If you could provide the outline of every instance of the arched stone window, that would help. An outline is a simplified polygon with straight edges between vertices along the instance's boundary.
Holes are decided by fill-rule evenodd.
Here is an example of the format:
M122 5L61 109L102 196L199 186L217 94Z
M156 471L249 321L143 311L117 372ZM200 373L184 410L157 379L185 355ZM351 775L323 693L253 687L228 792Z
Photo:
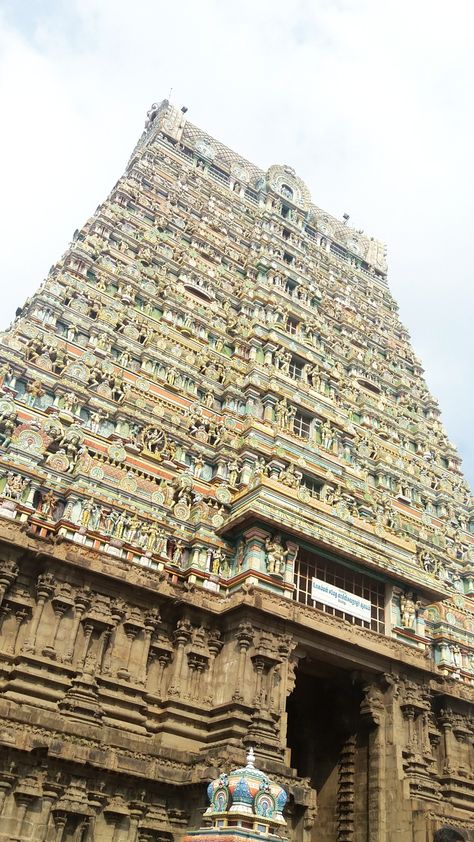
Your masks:
M286 184L282 184L280 190L281 194L286 198L292 201L294 196L293 189Z

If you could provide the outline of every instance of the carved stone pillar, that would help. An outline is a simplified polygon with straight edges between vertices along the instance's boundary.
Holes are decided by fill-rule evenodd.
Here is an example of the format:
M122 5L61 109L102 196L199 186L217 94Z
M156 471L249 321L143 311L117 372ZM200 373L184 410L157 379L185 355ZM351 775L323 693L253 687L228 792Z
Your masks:
M248 457L244 457L240 477L240 481L241 485L247 486L249 483L252 475L252 471L254 463L252 459Z
M277 346L276 345L267 343L263 348L264 352L264 365L269 368L273 366L273 355L276 350ZM271 419L266 419L269 420Z
M118 842L125 819L131 814L126 804L121 796L115 796L104 808L104 814L112 819L114 826L112 838L111 842Z
M140 658L140 662L137 671L138 683L146 685L148 659L150 648L152 635L156 630L160 622L160 615L158 611L151 609L145 616L144 621L145 625Z
M11 655L15 655L16 651L18 638L21 627L23 623L30 615L29 609L25 606L16 606L5 603L3 607L9 609L9 613L14 613L15 619L15 626L5 647L5 653Z
M425 749L430 736L425 733L427 728L427 715L431 710L431 696L429 690L420 683L408 680L402 683L402 692L400 707L407 724L407 734L406 747L403 751L404 768L410 783L410 787L414 796L418 797L422 794L431 798L436 794L437 784L430 772L433 760L430 752Z
M239 657L237 671L236 684L232 699L239 702L244 701L243 689L246 685L245 680L245 672L247 656L248 651L252 643L254 636L254 630L250 623L241 623L237 629L236 636L239 648Z
M216 477L224 480L226 478L227 470L227 461L222 457L217 460L217 466L215 476Z
M124 625L124 630L128 643L128 650L124 657L124 665L117 670L117 676L122 679L130 680L131 676L130 670L130 666L132 659L133 644L143 627L142 625L137 622L134 618L130 617L125 620Z
M246 540L244 562L244 569L252 569L258 571L266 572L266 562L265 541L269 534L268 532L257 527L253 527L245 532L244 536Z
M105 800L104 796L91 793L89 795L88 801L91 811L87 828L83 838L80 842L95 842L98 838L96 831L96 825L98 816L102 810Z
M78 502L79 498L74 496L70 496L67 501L63 514L61 519L64 521L68 521L72 522L72 514L75 504Z
M94 624L90 621L86 619L84 623L84 638L82 648L82 653L80 659L77 659L83 667L89 652L90 643L94 629Z
M143 805L139 804L132 803L130 806L130 822L128 834L128 842L137 842L138 832L138 826L140 821L144 814L144 809Z
M186 619L178 620L177 628L173 634L173 638L176 645L176 655L175 659L173 679L168 691L169 695L178 695L181 689L182 673L184 657L184 649L191 638L192 634L192 624Z
M54 838L54 842L62 842L65 829L67 823L68 817L67 813L63 812L55 811L54 814L54 820L56 828L56 833Z
M2 817L6 799L15 781L15 776L6 772L0 772L0 821Z
M368 726L369 732L367 736L369 757L368 762L368 842L378 842L386 837L386 814L385 797L386 793L385 754L386 747L385 728L386 721L383 690L388 688L383 677L369 682L363 687L364 696L360 709L363 723Z
M23 826L25 821L26 813L31 802L31 797L22 795L16 798L17 806L17 816L16 818L18 830L18 837L21 838L23 834Z
M74 596L75 614L73 623L69 638L69 647L66 653L65 660L68 663L72 663L80 624L85 611L89 608L90 602L88 592L84 591L81 591Z
M52 659L57 659L56 644L62 618L72 606L72 601L66 598L60 593L53 595L52 602L55 618L55 623L53 628L53 632L50 644L43 648L43 655Z
M287 698L292 692L295 685L296 669L299 657L293 654L296 644L290 636L283 636L278 644L278 653L281 659L281 662L278 668L279 681L275 693L276 697L274 705L280 716L280 738L282 745L286 745L287 720L286 707Z
M207 694L209 703L212 704L214 700L214 679L215 661L222 648L223 644L220 638L220 632L217 630L210 630L208 637L208 646L210 657L208 664L207 683Z
M277 647L277 639L275 635L261 630L254 641L254 650L251 656L255 674L254 685L254 696L252 702L254 710L245 740L248 745L257 744L263 756L281 758L285 751L285 743L280 740L280 711L274 709L279 700L277 692L273 698L273 679L277 666L282 662Z
M264 685L264 679L266 664L264 657L257 655L252 657L255 674L255 690L254 695L253 704L257 709L266 703Z
M43 787L43 826L44 828L41 842L47 842L52 837L50 832L53 824L52 809L58 795L57 787L46 782Z
M284 580L285 582L294 586L295 578L295 574L294 569L295 563L298 553L299 547L297 543L290 541L286 541L286 549L288 550L288 554L286 563L285 567Z
M112 604L110 609L112 625L106 638L106 642L104 647L102 669L105 674L110 674L111 666L111 661L117 635L118 626L125 614L125 604L122 600L118 600Z
M262 346L260 341L255 339L250 339L249 358L249 362L255 362L257 358L257 354L258 350L260 350Z
M0 611L0 626L1 636L6 638L6 635L4 635L4 628L13 609L13 606L7 602L1 604ZM9 644L8 640L5 640L4 649L5 652L8 652Z
M84 837L88 832L91 821L91 818L88 816L83 816L79 821L75 829L73 838L71 842L84 842Z
M12 559L0 559L0 606L2 603L6 592L11 585L16 579L19 571L16 562Z
M452 657L450 647L446 641L440 641L438 644L439 654L439 658L438 663L440 666L447 665L452 666Z
M191 698L198 699L201 694L201 681L202 675L206 668L208 660L206 656L200 653L190 652L187 657L190 674L190 678L188 686L188 691Z
M97 647L96 659L97 665L97 671L100 673L103 669L104 656L112 634L112 625L106 625L105 627L101 624L100 626Z
M453 726L453 713L448 709L442 709L438 718L442 731L444 755L443 774L448 775L453 774L456 770L455 760L456 754L456 749L454 741Z
M425 607L421 606L417 608L416 625L416 634L420 637L426 637L426 624L424 615Z
M36 639L39 626L43 613L46 602L53 594L55 582L54 577L49 573L43 573L38 578L36 592L37 601L34 609L28 634L28 638L24 645L24 651L34 653L36 646Z
M264 411L263 416L263 420L267 422L273 423L274 419L274 408L278 400L275 397L267 395L268 396L263 397Z
M20 838L24 835L27 811L34 801L41 797L42 793L41 787L37 778L33 774L27 776L19 782L15 790L15 798L17 805L17 813L16 820L18 837Z
M163 698L164 694L164 681L166 669L171 661L172 655L171 651L158 645L153 647L151 656L158 662L158 673L156 679L156 684L155 688L150 687L150 692L155 692L159 698Z
M288 648L289 642L286 637L278 639L275 635L260 630L257 640L254 643L254 652L251 657L254 667L256 675L255 686L255 696L254 703L257 707L264 705L267 709L276 708L279 712L279 701L278 694L274 700L272 690L272 678L276 668L281 662L281 653L278 647L282 647L284 652Z
M404 705L403 710L404 716L407 723L407 739L406 743L407 747L412 751L416 751L417 747L415 736L414 721L415 723L415 708L410 705Z

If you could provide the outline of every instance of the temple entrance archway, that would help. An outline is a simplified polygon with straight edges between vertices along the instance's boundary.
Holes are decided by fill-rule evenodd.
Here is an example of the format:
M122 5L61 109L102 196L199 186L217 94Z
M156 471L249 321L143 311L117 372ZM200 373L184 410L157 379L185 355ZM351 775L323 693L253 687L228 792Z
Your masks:
M296 769L299 776L309 778L311 785L317 792L318 812L313 831L314 840L324 838L325 842L336 842L340 836L341 823L355 823L357 829L354 842L365 842L367 831L367 738L365 729L361 727L360 706L363 696L360 684L351 673L335 666L305 658L298 666L294 691L289 697L287 705L288 722L287 733L287 744L291 752L291 766Z

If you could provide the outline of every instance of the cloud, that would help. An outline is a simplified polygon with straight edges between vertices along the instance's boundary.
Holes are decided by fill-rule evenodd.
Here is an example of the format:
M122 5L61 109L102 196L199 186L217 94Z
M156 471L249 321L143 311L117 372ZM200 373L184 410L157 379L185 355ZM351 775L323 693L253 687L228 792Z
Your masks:
M389 243L390 285L426 370L427 381L440 402L449 434L464 457L466 473L474 480L474 450L470 428L474 405L470 383L474 344L472 327L473 289L470 249L473 170L471 150L474 122L471 3L454 0L448 13L441 1L297 0L292 3L269 0L230 2L183 0L176 4L143 0L73 0L66 6L58 0L29 0L28 9L13 1L4 3L0 26L0 80L3 107L0 151L4 165L0 224L6 246L0 256L5 321L37 286L77 229L112 188L140 134L147 106L173 89L174 102L188 105L190 119L264 168L275 162L290 163L309 186L314 202L339 216L348 211L355 226Z

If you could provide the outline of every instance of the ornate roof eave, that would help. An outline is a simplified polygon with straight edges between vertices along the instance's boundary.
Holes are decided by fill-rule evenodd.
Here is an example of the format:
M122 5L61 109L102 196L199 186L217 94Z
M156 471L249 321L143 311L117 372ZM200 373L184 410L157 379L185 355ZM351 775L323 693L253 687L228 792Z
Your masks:
M357 646L359 653L364 653L364 661L370 669L384 670L390 662L406 663L407 646L406 642L382 635L374 631L343 623L337 618L295 601L284 594L277 594L260 587L248 591L237 588L229 593L225 600L217 600L214 593L201 588L188 592L186 598L188 605L207 612L214 617L229 615L241 610L247 617L251 611L258 617L265 615L269 618L279 617L280 621L295 624L299 635L308 640L310 635L335 638L342 633L344 650L339 651L340 656L351 660L353 656L353 646ZM25 558L31 553L36 563L52 558L78 570L90 570L125 588L137 589L142 593L156 593L158 589L162 601L182 599L182 587L163 579L161 572L148 568L142 568L96 552L91 548L65 541L59 544L44 543L41 555L38 554L37 538L26 533L23 524L8 521L0 522L0 541L6 545L15 545ZM434 673L432 662L426 658L424 651L410 647L410 662L414 668L431 673L438 681L439 675ZM450 688L455 696L460 692L460 685L456 682ZM474 688L469 688L473 694Z
M371 525L361 521L350 524L332 514L330 506L317 500L301 501L295 492L264 476L257 487L245 489L233 497L231 510L222 527L217 532L222 535L227 535L236 529L259 520L278 530L282 530L317 547L329 551L365 567L385 577L407 583L411 587L415 586L430 599L441 600L450 596L451 592L432 576L422 572L416 562L416 546L414 542L401 538L386 531L383 536L384 546Z

